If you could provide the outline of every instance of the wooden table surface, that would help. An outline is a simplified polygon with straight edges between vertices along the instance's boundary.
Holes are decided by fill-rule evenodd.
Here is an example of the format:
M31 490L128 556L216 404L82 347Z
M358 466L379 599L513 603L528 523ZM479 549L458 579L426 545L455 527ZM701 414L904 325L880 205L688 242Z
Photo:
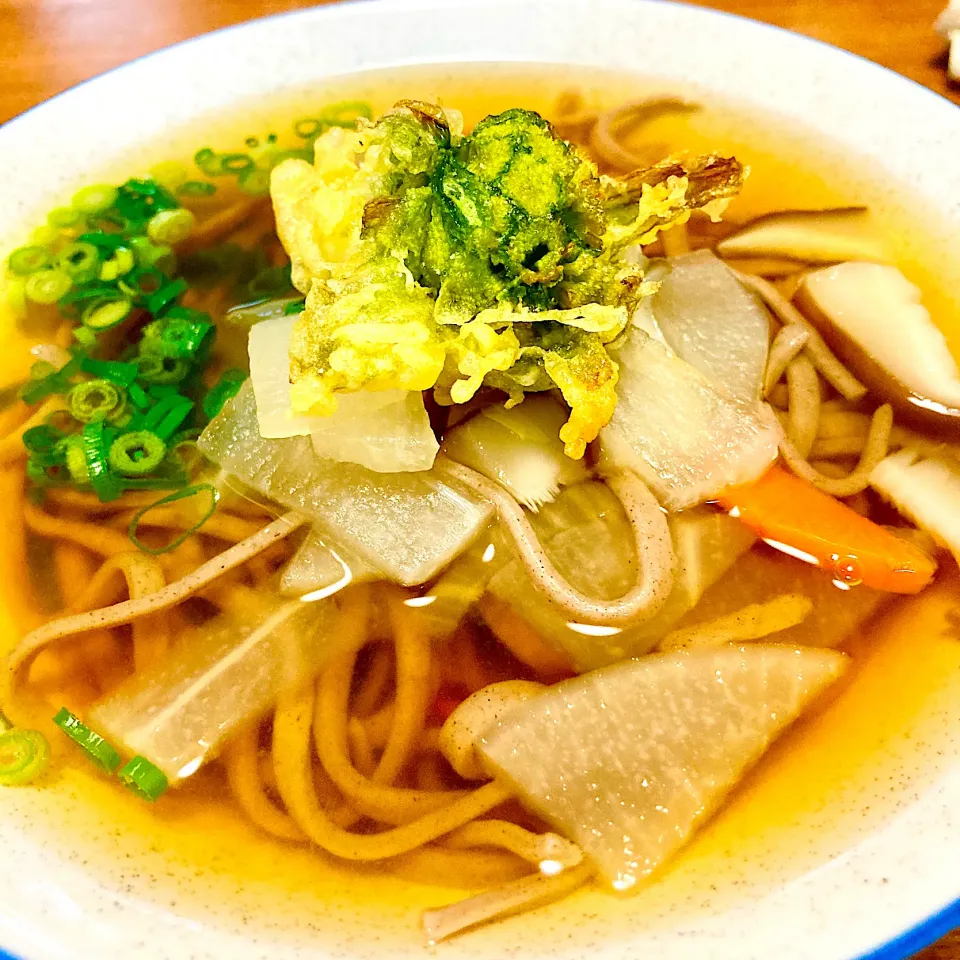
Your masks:
M0 0L0 123L76 83L143 54L200 33L256 17L312 5L296 0L87 0ZM946 77L946 44L932 31L932 24L946 0L705 0L703 5L764 20L856 52L897 71L960 103L960 86L949 84ZM960 930L921 955L922 960L960 960Z

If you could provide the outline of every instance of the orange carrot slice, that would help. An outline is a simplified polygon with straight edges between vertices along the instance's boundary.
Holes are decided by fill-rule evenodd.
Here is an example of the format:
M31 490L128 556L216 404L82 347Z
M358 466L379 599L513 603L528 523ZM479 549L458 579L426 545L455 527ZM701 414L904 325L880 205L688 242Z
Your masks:
M820 491L808 482L778 467L774 467L752 484L732 489L718 498L718 503L773 546L809 562L817 564L839 581L852 585L860 583L883 591L908 594L919 592L931 581L936 569L936 563L927 553L856 513L840 501Z

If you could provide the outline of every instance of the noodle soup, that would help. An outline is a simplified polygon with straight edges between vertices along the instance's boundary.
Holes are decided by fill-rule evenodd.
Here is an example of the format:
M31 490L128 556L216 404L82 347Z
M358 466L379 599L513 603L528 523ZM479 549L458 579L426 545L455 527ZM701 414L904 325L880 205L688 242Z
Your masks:
M362 78L311 101L254 107L217 135L184 132L186 145L211 145L185 164L125 162L107 186L76 198L10 260L19 337L7 379L30 399L10 404L4 444L18 628L11 641L13 737L41 729L70 788L157 835L186 823L181 849L216 825L248 875L265 878L277 856L289 867L283 886L322 870L322 894L339 903L344 872L392 902L426 904L455 896L389 879L485 892L425 917L430 940L584 888L645 891L625 912L655 894L648 875L691 868L665 830L685 841L747 774L749 781L695 845L707 864L728 839L810 808L876 751L879 732L771 815L787 783L846 741L855 711L894 732L957 662L954 642L936 636L951 600L950 525L915 501L917 490L949 507L955 491L949 363L909 370L845 327L836 299L883 282L905 309L876 323L911 323L935 351L933 323L912 311L912 279L950 342L948 274L890 226L899 220L834 157L697 96L637 98L622 77L495 71L481 99L471 71ZM614 824L631 849L601 834L585 783L640 818ZM929 624L921 656L908 658L897 626L912 617ZM368 246L391 229L389 256L410 273L399 287ZM397 211L418 198L432 210L414 241ZM720 765L697 751L702 729L735 723L741 734L706 742ZM41 748L11 776L46 784ZM712 701L706 675L736 686L740 700ZM903 679L895 712L877 691L892 671ZM657 835L647 836L638 821L674 810ZM749 773L758 756L794 717L800 723ZM911 397L943 409L919 423ZM564 729L550 718L560 706L580 718Z

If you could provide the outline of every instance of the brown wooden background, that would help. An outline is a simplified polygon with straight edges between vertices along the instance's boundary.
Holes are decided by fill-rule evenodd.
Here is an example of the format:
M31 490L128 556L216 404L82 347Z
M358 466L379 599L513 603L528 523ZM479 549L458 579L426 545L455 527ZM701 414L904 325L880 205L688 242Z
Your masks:
M194 35L256 17L311 5L297 0L0 0L0 123L69 86L143 54ZM856 52L893 69L960 103L960 87L949 85L945 75L946 45L932 30L932 24L946 0L706 0L702 4L777 24ZM921 960L960 960L960 930L923 954Z

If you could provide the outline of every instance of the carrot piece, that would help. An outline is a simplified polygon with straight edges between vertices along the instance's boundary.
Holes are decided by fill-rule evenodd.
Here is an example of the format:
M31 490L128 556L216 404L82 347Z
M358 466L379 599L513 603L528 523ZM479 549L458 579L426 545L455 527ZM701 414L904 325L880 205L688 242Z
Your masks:
M853 585L859 583L888 592L909 594L919 592L929 583L936 570L935 561L925 552L858 514L840 501L822 492L805 480L775 466L752 484L731 489L718 498L718 503L772 545L811 562L815 562L837 580Z

